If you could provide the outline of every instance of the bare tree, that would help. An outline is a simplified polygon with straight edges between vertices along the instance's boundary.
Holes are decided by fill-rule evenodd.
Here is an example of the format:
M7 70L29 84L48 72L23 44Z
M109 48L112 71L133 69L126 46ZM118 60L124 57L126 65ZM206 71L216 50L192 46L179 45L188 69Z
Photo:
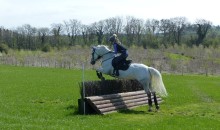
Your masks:
M136 39L137 44L140 44L141 42L141 37L143 33L144 27L144 21L141 19L136 19L134 25L135 23L134 28L135 34L137 38L136 37L137 41Z
M92 24L87 27L88 36L88 40L90 45L92 44L96 44L97 42L97 37L96 39L97 34L96 36L97 31L95 25L95 23Z
M76 41L78 35L80 35L80 30L82 25L81 22L75 19L71 19L71 21L70 19L68 23L68 21L64 21L65 27L68 37L70 40L70 45L74 45Z
M154 48L158 48L158 37L157 33L158 35L160 30L159 25L159 21L154 19L150 20L149 18L148 20L146 20L144 28L144 34L146 35L144 39L142 40L142 44L145 49L147 48L147 46Z
M38 32L38 37L40 40L40 44L43 45L47 42L47 40L46 42L48 35L49 37L49 28L40 28L36 31Z
M118 34L122 32L123 19L120 17L115 17L111 18L104 20L105 24L104 31L105 29L106 33L110 34L110 35L114 34Z
M111 35L115 33L117 34L116 31L116 26L115 19L114 18L110 18L103 21L105 22L104 31L109 35Z
M87 45L88 43L89 30L88 32L89 28L87 25L82 25L81 27L81 31L83 39L83 43L84 41L83 45Z
M0 29L0 43L4 42L3 41L4 31L4 27L1 26Z
M23 35L24 41L23 40L25 48L26 49L30 49L28 50L36 49L36 42L34 40L36 35L36 31L37 29L33 27L30 26L32 25L26 24L24 25L19 29Z
M132 24L134 20L134 17L128 16L126 18L126 24L124 28L124 29L126 36L126 41L128 45L132 43L133 43L134 37L133 24Z
M103 43L104 31L103 32L104 28L104 21L98 21L100 22L95 22L93 25L95 29L97 38L98 44L102 44Z
M111 18L104 20L104 30L106 37L106 41L108 41L109 37L113 34L117 34L119 38L122 31L123 25L123 18L119 17L114 17L112 18Z
M127 36L127 43L130 44L135 42L140 43L141 35L141 34L143 30L143 20L139 19L129 16L127 17L126 18L126 24L124 28L125 33ZM136 37L136 42L135 40Z
M184 17L174 17L176 18L171 18L170 21L171 21L171 25L170 30L171 28L171 34L172 32L175 43L178 43L176 44L180 45L182 35L184 30L187 25L187 19Z
M54 24L50 25L52 26L52 31L51 29L53 37L52 42L54 45L54 46L58 46L61 42L61 32L63 29L63 25L61 24Z
M0 44L4 44L11 48L14 48L15 47L13 38L14 36L13 37L14 33L12 30L6 29L4 27L0 27Z
M168 46L166 45L170 42L171 36L170 29L171 25L170 27L171 23L169 19L161 19L160 22L160 31L162 32L163 36L162 44L166 47Z
M155 19L150 20L149 18L147 21L146 19L145 26L145 33L150 33L154 35L154 34L159 33L159 21Z

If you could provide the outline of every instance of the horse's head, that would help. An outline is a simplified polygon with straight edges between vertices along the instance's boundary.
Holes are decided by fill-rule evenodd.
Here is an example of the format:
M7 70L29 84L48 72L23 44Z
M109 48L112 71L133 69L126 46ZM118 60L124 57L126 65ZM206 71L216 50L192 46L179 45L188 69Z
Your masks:
M93 65L96 64L94 63L102 57L100 56L102 55L98 54L98 50L97 47L92 47L92 54L90 55L92 55L90 63Z
M92 55L90 63L93 65L95 64L95 62L101 58L103 58L101 57L109 52L111 51L107 48L108 47L103 45L99 45L95 47L92 47Z

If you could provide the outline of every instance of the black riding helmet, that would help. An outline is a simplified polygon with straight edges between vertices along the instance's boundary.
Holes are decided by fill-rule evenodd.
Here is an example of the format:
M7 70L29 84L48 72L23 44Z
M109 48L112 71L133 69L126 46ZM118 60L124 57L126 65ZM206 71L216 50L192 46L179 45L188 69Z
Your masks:
M109 41L112 42L114 42L116 40L117 36L118 35L114 34L110 37Z

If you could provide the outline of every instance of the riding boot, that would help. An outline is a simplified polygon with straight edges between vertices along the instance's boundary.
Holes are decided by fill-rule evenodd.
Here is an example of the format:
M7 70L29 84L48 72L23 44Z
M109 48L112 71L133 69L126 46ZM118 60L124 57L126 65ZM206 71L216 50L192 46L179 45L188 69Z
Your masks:
M115 74L117 73L117 69L115 67L113 70L112 76L114 77L118 76Z
M115 76L119 76L119 69L117 65L114 70L115 70Z
M118 76L119 76L119 70L117 68L116 71L115 75Z

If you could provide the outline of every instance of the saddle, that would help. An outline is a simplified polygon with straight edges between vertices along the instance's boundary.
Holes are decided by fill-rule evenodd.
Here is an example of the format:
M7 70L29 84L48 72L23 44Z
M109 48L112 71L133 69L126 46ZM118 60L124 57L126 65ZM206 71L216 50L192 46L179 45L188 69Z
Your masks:
M114 69L113 75L118 76L119 76L119 74L118 70L123 70L123 71L127 70L132 62L132 60L122 60L121 62L117 63L116 60L117 62L117 57L115 57L112 61L112 65Z

